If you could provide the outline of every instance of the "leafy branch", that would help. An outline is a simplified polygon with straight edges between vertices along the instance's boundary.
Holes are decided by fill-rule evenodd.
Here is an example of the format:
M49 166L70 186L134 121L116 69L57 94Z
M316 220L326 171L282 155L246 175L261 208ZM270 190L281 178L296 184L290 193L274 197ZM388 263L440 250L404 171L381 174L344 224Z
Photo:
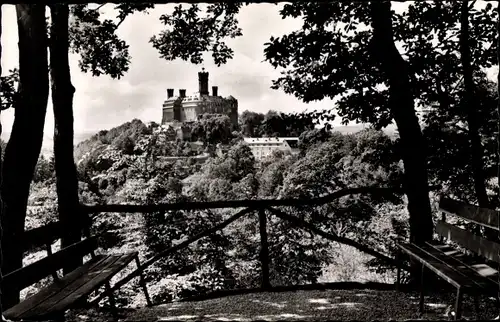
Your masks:
M224 64L234 56L234 51L225 44L225 38L235 38L242 35L236 16L243 4L239 3L218 3L207 6L206 17L201 17L201 10L197 4L193 4L187 9L183 9L182 5L176 6L173 13L169 15L162 15L160 19L165 26L170 28L163 31L158 35L153 36L150 40L154 48L158 50L160 57L170 61L179 58L185 61L189 61L194 64L199 64L203 62L202 54L211 50L214 61L217 66Z
M107 74L114 78L120 79L129 68L130 61L129 46L126 42L122 40L116 35L116 31L129 15L135 12L147 12L147 10L154 7L154 4L148 3L125 3L116 5L118 22L108 19L101 22L99 9L102 9L103 4L93 9L88 8L88 4L79 4L71 6L71 14L72 18L70 22L70 43L72 52L82 55L78 65L83 72L91 72L93 76L99 76L102 74Z
M0 91L1 107L1 111L9 108L14 107L14 105L18 95L17 91L17 87L19 83L19 70L17 69L9 70L9 75L0 77Z

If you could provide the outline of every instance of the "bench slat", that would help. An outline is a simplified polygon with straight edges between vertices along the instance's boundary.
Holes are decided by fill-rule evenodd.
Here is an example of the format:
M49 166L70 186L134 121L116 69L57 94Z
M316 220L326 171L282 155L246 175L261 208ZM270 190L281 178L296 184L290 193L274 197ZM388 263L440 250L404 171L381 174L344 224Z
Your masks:
M104 255L99 255L82 266L76 269L48 286L42 289L37 293L30 297L4 312L5 316L10 319L20 319L23 314L59 292L62 288L80 278L83 274L97 265L108 257Z
M452 256L447 255L430 243L426 243L426 245L422 247L425 251L437 259L445 263L464 276L469 279L479 287L488 292L493 292L495 295L498 291L498 284L493 282L481 275L475 270L471 267L463 262Z
M499 212L488 208L483 208L448 198L441 198L439 205L439 210L451 215L457 216L475 223L492 229L499 230L498 223L499 225Z
M95 290L102 286L114 276L118 272L124 268L133 260L137 252L119 255L110 255L103 261L93 267L76 280L62 289L57 293L31 310L24 313L21 318L41 317L46 315L50 315L55 313L62 312L79 300L91 294Z
M7 274L3 277L2 286L4 288L14 287L22 289L31 285L37 282L41 279L52 274L53 272L62 268L65 263L65 258L78 254L88 254L97 248L97 236L93 236L69 246L51 255L31 264Z
M94 270L90 275L96 276L74 292L72 294L56 304L50 309L53 311L58 311L63 309L76 298L80 298L82 296L87 296L93 291L104 285L107 282L117 273L125 268L139 253L135 252L133 253L123 254L117 261L107 268L99 271Z
M449 245L442 244L435 242L428 243L437 249L445 255L452 257L468 266L469 268L473 270L478 274L483 277L498 285L498 270L490 266L479 259L467 256L462 252L454 248Z
M431 255L421 248L415 245L406 243L397 244L402 250L410 255L416 259L439 276L445 280L449 283L458 288L468 288L472 289L477 288L477 285L463 275L458 272L443 262L437 259Z
M490 260L500 263L499 250L500 252L500 244L496 243L474 234L468 231L440 220L436 225L436 231L439 235L455 242L471 251L472 251Z

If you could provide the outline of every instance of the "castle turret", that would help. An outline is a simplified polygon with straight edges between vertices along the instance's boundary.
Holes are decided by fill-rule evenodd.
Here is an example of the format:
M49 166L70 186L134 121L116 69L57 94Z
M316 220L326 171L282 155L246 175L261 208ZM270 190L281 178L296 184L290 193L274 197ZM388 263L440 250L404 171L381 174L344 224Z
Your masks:
M200 96L208 96L209 94L208 83L209 73L204 71L204 68L202 68L202 72L200 72L198 73L199 79L199 90Z
M216 86L212 86L212 96L218 96L218 87Z

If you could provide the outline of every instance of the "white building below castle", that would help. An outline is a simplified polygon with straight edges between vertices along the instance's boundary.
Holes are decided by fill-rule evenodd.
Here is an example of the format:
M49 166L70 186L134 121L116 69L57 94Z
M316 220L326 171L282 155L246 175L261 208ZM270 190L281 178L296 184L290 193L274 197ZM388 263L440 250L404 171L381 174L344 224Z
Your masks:
M298 137L280 137L258 138L248 138L244 138L244 142L249 146L256 160L260 161L270 155L273 151L278 150L285 152L289 152L293 154L298 152Z

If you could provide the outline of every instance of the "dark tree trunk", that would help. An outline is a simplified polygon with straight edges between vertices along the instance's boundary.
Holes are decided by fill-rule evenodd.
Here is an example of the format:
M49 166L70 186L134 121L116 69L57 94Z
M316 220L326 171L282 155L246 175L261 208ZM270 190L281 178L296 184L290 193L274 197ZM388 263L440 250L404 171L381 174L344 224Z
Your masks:
M405 190L408 200L408 207L410 218L410 238L412 242L420 243L432 239L433 231L433 225L429 194L426 155L424 141L417 116L414 107L414 102L410 85L409 67L396 48L393 36L391 9L391 3L387 1L371 1L370 5L373 33L371 48L371 55L375 58L388 80L390 98L389 103L391 112L397 125L401 141L401 149L404 166L404 173Z
M79 204L77 170L74 161L73 143L74 137L73 120L73 98L75 90L71 82L69 60L69 38L68 33L69 21L69 8L67 4L56 4L50 5L52 22L50 32L50 67L52 98L55 123L54 136L54 147L56 182L58 201L59 219L65 228L65 233L62 239L61 247L66 247L81 240L81 227L83 223L81 214L79 210ZM65 275L82 264L82 258L77 257L66 262L64 269Z
M44 4L16 4L19 40L19 95L14 105L15 111L15 117L10 137L5 151L4 160L2 189L1 193L5 206L1 222L4 229L4 234L2 242L3 256L3 274L22 267L23 250L19 247L24 228L30 185L39 156L42 144L49 89L47 43L47 36ZM19 290L6 288L3 292L3 305L7 308L19 302Z
M497 148L498 160L497 158L498 166L498 176L497 174L498 180L499 190L498 192L500 197L500 70L497 74L497 91L498 95L497 116L498 129L497 138ZM498 19L497 24L497 30L496 34L497 40L497 62L500 66L500 14L497 19ZM497 7L499 13L500 11L500 1L498 1L498 5ZM500 302L500 289L499 287L498 299ZM498 278L499 286L500 284L500 275L499 273ZM500 237L500 231L499 233L499 239Z
M2 246L0 241L0 285L2 285L3 276L1 267L2 267L3 258L2 251ZM2 7L0 4L0 59L1 61L2 53L1 39L2 33L2 14L1 7ZM0 188L2 184L2 175L1 171L2 167L2 157L1 159L2 152L2 148L0 144ZM0 196L0 218L3 218L3 214L4 212L3 207L3 203L1 195ZM0 302L0 315L3 321L3 310L1 300ZM3 231L1 223L0 224L0 240L1 242L2 238ZM0 137L2 133L2 125L0 121ZM0 76L2 73L2 68L0 63ZM6 107L2 106L0 106L0 111L4 109ZM1 289L0 287L0 295L2 294ZM1 101L0 104L1 105Z

